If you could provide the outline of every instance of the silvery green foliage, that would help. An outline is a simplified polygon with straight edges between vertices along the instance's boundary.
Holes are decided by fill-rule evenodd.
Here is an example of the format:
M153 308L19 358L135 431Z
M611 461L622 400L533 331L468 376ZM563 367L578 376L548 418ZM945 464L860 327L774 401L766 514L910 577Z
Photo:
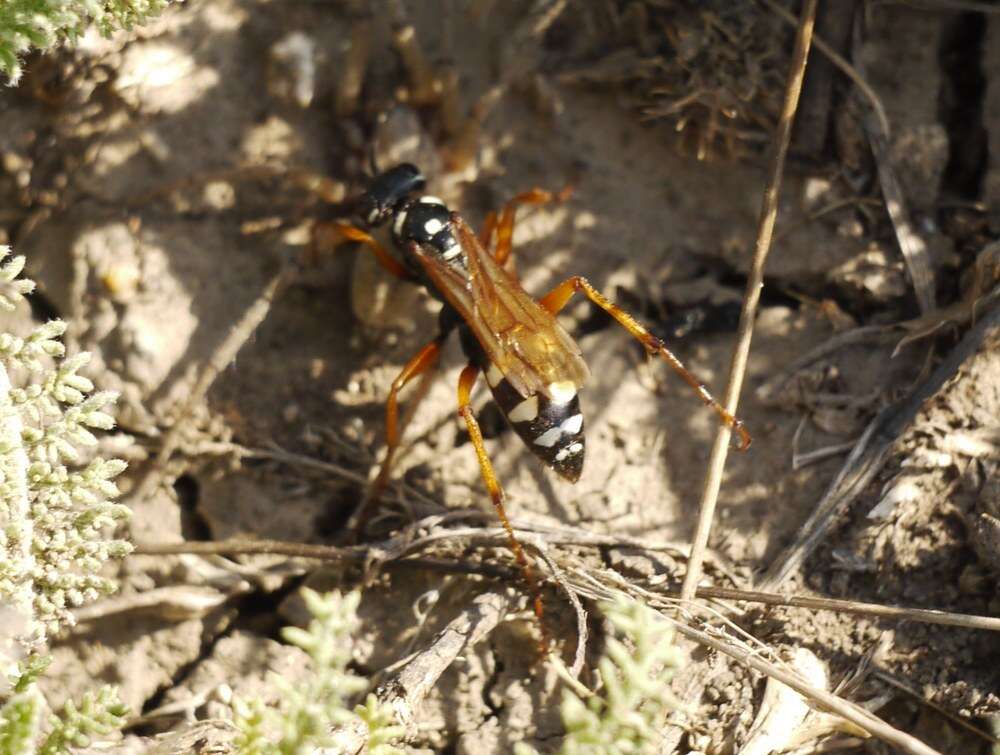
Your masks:
M69 752L71 748L85 748L90 746L95 736L104 736L121 729L126 720L130 709L119 700L117 688L110 686L103 686L96 692L86 692L79 706L70 701L65 704L61 713L48 716L50 729L38 751L39 755L56 755Z
M0 709L0 751L6 755L34 755L37 750L37 741L45 707L45 703L36 685L32 684L25 689L14 693Z
M0 71L8 77L11 83L17 83L22 73L20 56L32 49L47 49L64 40L73 41L89 26L94 25L105 36L119 29L129 29L162 10L169 0L1 0L0 5Z
M72 621L70 609L116 589L115 582L99 573L107 559L124 557L131 549L130 543L104 537L107 530L128 517L128 508L108 501L119 494L113 479L126 468L121 460L96 458L81 464L79 449L97 444L92 430L112 428L114 420L103 410L117 398L113 392L90 393L94 387L91 381L78 373L90 356L84 353L59 361L65 350L60 340L65 324L55 320L37 328L25 338L0 333L0 601L15 608L31 625L20 635L32 645L43 640L46 633ZM11 309L19 298L33 289L31 282L16 279L25 261L19 256L0 266L0 307ZM31 377L24 387L13 387L8 376L13 369L24 370ZM0 246L0 262L10 250Z
M0 307L9 311L13 309L15 303L34 290L35 286L34 282L27 279L17 279L24 267L25 259L22 255L9 260L0 267ZM0 246L0 261L6 258L9 253L9 247Z
M103 686L96 692L86 692L79 707L70 700L59 714L48 714L48 732L39 740L47 706L36 684L37 678L48 665L49 658L34 656L21 667L21 675L14 681L12 693L0 710L0 753L7 755L56 755L69 752L70 748L83 748L91 746L94 735L104 735L122 729L129 711L119 699L117 689L112 686Z
M39 656L31 656L18 665L17 672L8 679L1 680L6 686L0 685L6 702L0 709L0 753L15 755L33 755L36 751L36 746L46 705L35 683L38 677L49 666L50 658Z
M48 657L27 653L43 644L47 633L73 621L69 609L115 589L114 582L98 573L108 558L124 556L132 547L127 542L105 538L104 531L129 515L127 508L107 502L119 493L112 480L126 468L124 462L97 458L80 465L80 448L97 444L91 429L110 429L114 421L102 410L116 399L113 393L100 392L88 397L94 385L77 372L88 362L86 353L62 361L64 323L55 320L37 328L25 338L0 333L0 700L0 753L50 755L89 745L93 737L119 729L127 712L113 686L87 693L78 706L68 702L61 713L48 715L48 726L43 726L47 706L35 682L48 664ZM10 250L0 245L0 308L10 310L35 287L31 281L16 278L25 266L23 256L5 261ZM23 387L14 387L10 380L10 370L25 370L29 379Z
M583 700L571 688L565 691L560 708L561 716L567 732L560 751L561 755L633 755L659 752L661 743L660 729L667 713L679 706L667 687L669 679L681 663L681 655L672 642L672 631L656 612L635 601L622 597L616 602L602 605L602 610L619 634L629 639L634 646L632 651L617 637L608 638L605 657L599 662L597 672L603 687L602 693ZM518 755L534 755L532 748L520 743L515 749Z
M70 748L90 747L95 735L105 735L118 730L124 725L129 710L119 699L116 687L106 685L93 692L86 692L79 706L68 701L59 714L48 713L47 733L41 735L47 706L36 684L38 678L50 664L51 657L34 655L19 664L18 672L12 679L5 704L0 709L0 753L7 755L53 755L69 752Z
M268 707L259 699L235 701L236 723L241 732L235 743L243 755L288 755L312 752L319 748L331 748L337 752L338 742L332 730L361 718L369 730L367 753L374 755L394 755L403 753L391 744L403 734L403 729L394 723L391 713L385 711L373 695L351 712L344 701L368 687L366 681L346 670L352 655L352 636L358 625L356 614L361 595L357 591L344 595L334 592L322 595L304 587L302 594L313 619L307 628L285 627L282 635L290 643L304 650L312 660L312 669L306 677L293 683L281 677L271 676L279 698L278 707Z

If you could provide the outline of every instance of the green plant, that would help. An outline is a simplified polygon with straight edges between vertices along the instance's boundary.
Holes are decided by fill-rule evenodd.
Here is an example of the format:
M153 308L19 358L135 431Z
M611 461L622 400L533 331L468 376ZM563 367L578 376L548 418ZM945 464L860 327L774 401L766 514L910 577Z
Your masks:
M55 755L67 752L70 747L87 747L92 743L94 735L103 735L118 730L124 724L128 709L119 699L116 688L109 686L100 687L96 692L87 692L79 706L70 701L65 704L60 714L51 713L48 717L48 731L39 747L38 740L47 706L35 682L48 665L48 658L40 656L33 656L21 665L19 676L13 679L12 694L0 711L0 753L7 755Z
M128 517L129 509L108 501L119 493L113 479L125 469L124 461L96 457L83 464L80 450L98 443L91 429L110 429L114 420L103 410L116 399L112 392L99 392L89 396L94 384L77 372L88 362L87 353L62 360L64 323L56 320L36 328L25 339L0 332L0 606L0 671L8 682L0 682L0 749L2 753L33 753L43 728L48 729L41 743L41 753L64 752L69 745L85 746L95 734L105 734L121 725L125 712L114 689L106 686L86 695L79 706L68 702L61 715L51 715L45 728L42 723L46 706L35 682L48 662L35 653L44 647L48 634L73 621L71 609L115 589L115 582L99 573L107 559L125 556L131 549L129 542L106 537L106 531ZM35 287L31 281L18 278L25 260L17 256L3 263L10 250L0 246L0 308L10 310ZM10 376L16 371L25 375L24 385L15 385Z
M347 707L346 700L366 688L368 682L346 670L352 654L352 636L358 625L356 610L361 596L357 591L343 595L335 592L321 595L305 587L301 593L313 618L307 629L287 626L282 632L286 640L305 651L314 662L310 674L296 684L274 675L272 681L280 696L278 706L269 708L261 699L235 700L236 723L240 731L236 744L240 752L246 755L290 755L310 752L319 747L338 747L335 728L361 719L368 731L367 752L373 755L394 755L402 752L392 744L404 733L389 712L384 709L373 695L352 710Z
M618 602L604 604L602 610L617 631L631 642L635 649L630 650L619 638L609 637L605 656L598 664L597 675L603 687L603 694L580 695L571 687L566 689L560 708L561 716L567 732L560 751L564 755L629 755L659 752L660 737L659 730L667 713L679 707L667 684L673 672L681 663L680 653L672 642L672 631L657 613L633 600L622 597ZM517 755L534 755L534 749L520 743L516 748Z
M71 609L116 589L115 582L99 573L107 559L124 557L132 548L125 540L104 537L106 531L129 516L128 508L108 501L119 494L113 479L125 469L124 461L97 457L82 465L80 449L97 444L92 429L110 429L115 423L104 410L117 399L113 392L101 391L88 396L94 385L78 372L90 358L86 352L54 363L65 354L60 338L66 325L58 320L39 326L25 338L0 333L0 598L21 616L20 641L26 651L42 644L47 634L72 621ZM15 302L34 287L30 281L17 279L25 260L17 256L0 267L0 307L12 310ZM21 388L11 384L11 370L19 370L34 378ZM10 250L0 246L0 262Z
M21 56L31 49L46 50L63 41L74 42L91 24L106 36L119 29L131 29L134 25L143 23L151 16L161 11L169 0L3 0L0 4L0 71L8 77L11 83L17 83L22 73Z

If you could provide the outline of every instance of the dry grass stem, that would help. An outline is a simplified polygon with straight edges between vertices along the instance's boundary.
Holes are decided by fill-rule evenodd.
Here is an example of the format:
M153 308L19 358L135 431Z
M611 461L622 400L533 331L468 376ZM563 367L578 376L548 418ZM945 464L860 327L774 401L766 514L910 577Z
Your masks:
M796 675L760 657L751 648L745 648L722 637L714 637L702 631L678 622L675 625L678 633L697 643L729 656L738 662L772 678L776 679L800 694L817 706L841 717L881 740L910 755L942 755L939 752L912 736L892 726L860 706L828 691L811 686Z
M864 125L869 141L887 211L922 314L935 310L935 284L927 245L914 229L904 195L889 151L890 127L883 119L869 113L864 119ZM864 57L858 54L854 57L860 60ZM856 38L860 40L860 34L855 34Z
M871 341L892 343L898 336L891 325L867 325L835 334L818 346L797 358L763 383L756 391L756 397L762 401L771 401L776 398L798 372L839 349Z
M871 671L872 675L888 685L902 692L916 701L920 704L930 708L950 721L955 725L968 731L994 746L1000 745L1000 738L974 725L961 716L928 699L918 690L903 682L896 676L876 667ZM998 752L995 748L992 752Z
M714 626L705 631L691 626L674 617L676 602L668 602L630 584L614 573L595 571L591 573L573 572L570 578L577 577L581 580L576 587L581 593L596 600L607 600L622 592L664 612L666 617L675 627L678 633L697 643L727 655L738 662L785 684L812 702L814 706L841 717L855 726L907 753L915 755L940 755L937 751L906 733L891 726L862 707L838 695L808 684L788 668L787 664L776 657L773 651L729 622L724 622L734 631L742 635L746 639L739 639L725 633L724 629ZM694 610L704 610L700 605L690 604ZM773 656L774 660L769 660L762 656Z
M854 449L809 518L800 528L793 541L774 561L758 584L762 590L773 591L793 572L799 567L822 540L831 525L861 494L885 463L896 440L916 415L925 400L935 394L958 370L964 361L978 350L981 344L1000 332L1000 303L989 294L993 305L925 381L907 398L880 411L866 428ZM998 286L993 293L1000 291Z
M800 96L815 20L817 0L807 0L803 7L781 116L775 137L776 148L762 204L755 251L741 311L737 341L734 351L723 405L730 414L736 415L747 363L755 318L763 285L764 269L774 233L782 175L791 135L794 116ZM701 575L701 563L708 540L732 432L725 426L720 426L712 450L699 509L699 516L681 596L688 600L693 599Z
M514 568L468 560L466 549L470 547L500 547L508 540L505 531L499 527L446 530L418 540L395 538L375 544L344 547L263 540L240 540L154 544L138 544L135 553L139 555L172 555L188 553L203 555L242 555L267 554L342 563L373 563L390 568L396 562L403 568L417 568L514 580L517 572ZM716 587L700 587L696 597L717 600L729 600L836 612L1000 632L1000 618L809 596L791 596L759 591ZM535 549L558 578L557 583L567 594L578 599L580 592L578 578L608 578L612 575L635 590L641 590L643 599L651 601L678 600L680 591L652 585L642 588L617 574L583 565L567 554L551 550L559 546L623 547L611 537L590 542L566 532L553 536L537 530L515 528L516 535ZM444 542L454 546L453 554L435 558L421 554L434 550ZM583 595L595 598L584 590Z
M779 605L837 612L952 626L965 628L1000 632L1000 618L995 617L953 613L931 609L910 608L845 600L806 596L789 596L757 591L710 587L699 588L697 595L703 598L745 601L770 605Z
M567 582L560 568L552 557L542 538L534 538L525 541L533 546L550 571L556 584L563 590L574 609L577 621L577 645L572 666L569 672L574 679L578 678L583 668L586 658L586 647L589 634L587 622L587 615L578 594ZM554 660L559 660L554 655Z
M290 279L290 269L286 266L271 278L261 293L214 351L206 363L197 381L177 415L174 424L165 435L159 452L134 490L124 502L129 505L146 500L162 482L171 456L180 444L187 420L193 410L204 398L217 377L233 360L238 352L265 319L270 310L274 300Z
M889 134L890 130L888 117L879 97L852 64L844 58L820 37L813 37L813 45L824 55L855 84L868 101L884 133ZM798 26L799 22L795 16L782 7L774 0L759 0L783 20L793 26Z
M972 0L878 0L871 5L901 5L933 11L955 13L974 13L993 14L1000 13L1000 7L991 2L976 2Z
M480 594L421 651L417 653L388 680L379 685L375 693L378 700L390 710L399 724L411 728L415 720L417 707L434 687L442 674L460 654L467 651L489 635L503 621L511 602L509 590L501 589ZM342 741L346 748L337 752L363 752L367 741L368 728L359 718L353 725L339 732L346 737Z

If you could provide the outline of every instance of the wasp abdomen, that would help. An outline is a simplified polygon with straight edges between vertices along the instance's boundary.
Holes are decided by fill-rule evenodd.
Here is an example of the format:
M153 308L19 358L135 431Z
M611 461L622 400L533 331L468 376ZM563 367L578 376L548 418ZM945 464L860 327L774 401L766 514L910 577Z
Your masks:
M486 377L496 402L511 425L532 452L548 466L570 482L577 482L582 471L585 451L584 420L576 387L570 383L561 383L550 386L549 396L541 392L525 397L518 393L495 365L488 365Z

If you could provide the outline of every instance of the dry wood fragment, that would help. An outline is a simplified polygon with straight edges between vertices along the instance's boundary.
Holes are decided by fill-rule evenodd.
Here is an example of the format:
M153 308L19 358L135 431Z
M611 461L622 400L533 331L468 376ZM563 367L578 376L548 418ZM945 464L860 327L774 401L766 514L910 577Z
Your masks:
M806 0L803 6L781 115L775 136L776 148L762 202L754 254L744 296L737 335L723 405L728 413L736 415L747 364L754 323L763 285L765 263L771 248L777 215L781 181L810 48L818 0ZM699 516L692 544L687 573L682 588L682 596L687 600L693 599L701 574L701 565L710 532L731 437L731 429L722 424L717 431L708 466L699 508Z
M180 444L187 420L194 409L204 398L217 377L232 361L238 352L265 319L275 298L291 279L291 267L285 266L271 278L260 294L214 351L202 370L201 374L178 413L174 424L164 436L160 450L133 492L122 501L128 506L145 501L163 481L170 458Z
M397 671L393 677L379 686L375 693L380 702L393 712L397 722L409 729L413 726L418 706L436 684L443 673L460 654L467 651L485 638L501 623L511 603L511 593L504 589L481 593L421 651ZM367 728L361 720L334 732L341 748L321 751L329 755L363 752L367 742Z
M1000 303L995 297L1000 291L998 286L989 296L992 306L935 370L928 379L907 398L880 411L869 424L852 452L809 518L798 531L793 542L773 562L757 586L764 590L775 590L799 567L822 540L833 523L858 498L888 459L894 443L916 415L925 400L936 393L958 370L964 361L976 352L982 343L1000 334Z

